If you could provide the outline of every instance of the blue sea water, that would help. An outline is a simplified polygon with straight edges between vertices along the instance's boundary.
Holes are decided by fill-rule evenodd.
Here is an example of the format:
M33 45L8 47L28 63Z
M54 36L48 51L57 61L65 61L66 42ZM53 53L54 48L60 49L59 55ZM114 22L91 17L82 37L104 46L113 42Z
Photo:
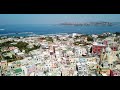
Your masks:
M33 32L31 33L39 35L50 34L65 33L72 34L70 33L75 33L90 34L101 34L106 32L110 32L112 33L116 32L120 32L120 27L119 23L118 25L116 24L112 26L74 26L56 25L52 24L54 25L42 24L27 24L23 25L21 24L19 25L0 25L0 36L26 36L30 34L26 33L26 34L23 32ZM2 30L3 29L5 30ZM19 33L21 34L18 34Z

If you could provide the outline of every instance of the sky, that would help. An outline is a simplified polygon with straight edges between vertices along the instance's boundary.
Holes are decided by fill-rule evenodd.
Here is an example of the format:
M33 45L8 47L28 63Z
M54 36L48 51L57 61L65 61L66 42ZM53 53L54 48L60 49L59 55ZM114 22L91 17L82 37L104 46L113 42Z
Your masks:
M115 22L120 22L120 14L0 14L0 25L5 24L57 24L65 22L89 22L100 21Z

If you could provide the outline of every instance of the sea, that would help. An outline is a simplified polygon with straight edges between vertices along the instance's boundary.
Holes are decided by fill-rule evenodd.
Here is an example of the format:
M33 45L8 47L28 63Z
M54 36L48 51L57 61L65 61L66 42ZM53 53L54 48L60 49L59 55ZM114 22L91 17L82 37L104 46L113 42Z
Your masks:
M6 25L0 25L0 36L27 36L42 35L56 34L65 33L70 34L74 33L87 34L100 34L108 32L112 33L119 32L120 32L120 23L115 23L111 26L71 26L67 25L51 24L22 24Z

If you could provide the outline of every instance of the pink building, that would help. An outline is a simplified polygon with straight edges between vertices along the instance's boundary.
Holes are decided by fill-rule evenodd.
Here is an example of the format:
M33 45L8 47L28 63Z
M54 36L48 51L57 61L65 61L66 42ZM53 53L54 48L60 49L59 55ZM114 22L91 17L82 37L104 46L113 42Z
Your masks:
M103 43L104 45L108 45L108 41L106 39Z
M106 46L105 44L100 44L96 42L94 42L92 48L92 53L95 54L100 55L101 52L104 47L105 50Z
M32 73L36 71L37 69L35 65L31 66L28 66L27 68L28 76Z
M93 45L92 50L93 54L97 54L100 55L102 49L104 48L105 50L106 46L97 45Z

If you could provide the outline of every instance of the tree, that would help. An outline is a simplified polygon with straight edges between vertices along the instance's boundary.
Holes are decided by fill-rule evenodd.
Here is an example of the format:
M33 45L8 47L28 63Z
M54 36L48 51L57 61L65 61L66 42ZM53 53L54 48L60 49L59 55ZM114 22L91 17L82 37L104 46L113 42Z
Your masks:
M1 48L2 47L4 47L13 46L10 44L14 42L12 41L6 41L8 42L0 43Z
M120 41L120 38L115 38L114 41L116 42Z
M120 36L120 32L116 32L113 34L116 34L116 36Z
M75 36L74 40L75 39L79 39L81 37L79 36Z
M81 44L79 43L81 42L75 42L72 44L77 45Z
M21 51L26 49L28 44L29 43L23 42L19 41L21 42L19 42L15 45L14 46L18 47L20 50Z
M0 56L0 60L2 60L2 56Z
M46 37L46 40L52 42L53 42L53 38L51 37Z
M14 56L13 54L12 57L15 61L16 57L15 54Z
M103 39L105 39L107 36L98 35L98 38Z
M89 41L93 41L93 37L89 36L87 36L87 40Z
M41 47L39 46L33 45L34 47L33 48L29 48L27 47L23 50L25 50L25 53L29 53L30 51L35 50Z
M7 56L3 58L7 59L6 60L12 59L8 56Z

